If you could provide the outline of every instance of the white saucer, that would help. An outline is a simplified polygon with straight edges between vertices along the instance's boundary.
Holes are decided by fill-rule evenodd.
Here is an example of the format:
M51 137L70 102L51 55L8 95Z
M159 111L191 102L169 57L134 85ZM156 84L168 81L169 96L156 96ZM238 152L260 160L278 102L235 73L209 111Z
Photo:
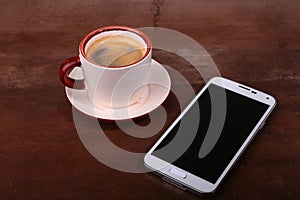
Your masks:
M149 113L155 109L163 103L167 97L170 91L171 83L170 77L168 73L163 66L156 61L152 59L152 61L149 73L149 93L148 98L141 102L124 108L116 109L109 108L104 106L102 107L95 107L90 101L87 94L87 90L78 90L65 87L66 96L73 106L82 112L90 116L102 119L109 120L122 120L134 118L142 116ZM80 68L74 68L70 75L72 77L76 79L80 79L83 77Z

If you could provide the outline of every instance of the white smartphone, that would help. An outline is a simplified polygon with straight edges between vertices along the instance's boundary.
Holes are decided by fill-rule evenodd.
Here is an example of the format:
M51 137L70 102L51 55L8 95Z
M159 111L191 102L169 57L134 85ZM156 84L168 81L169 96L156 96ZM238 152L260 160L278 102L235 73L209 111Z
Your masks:
M216 77L210 80L189 104L144 157L145 166L156 172L165 180L174 184L181 188L193 191L199 193L210 193L214 192L234 164L256 134L262 127L277 103L272 96L252 88L224 78Z

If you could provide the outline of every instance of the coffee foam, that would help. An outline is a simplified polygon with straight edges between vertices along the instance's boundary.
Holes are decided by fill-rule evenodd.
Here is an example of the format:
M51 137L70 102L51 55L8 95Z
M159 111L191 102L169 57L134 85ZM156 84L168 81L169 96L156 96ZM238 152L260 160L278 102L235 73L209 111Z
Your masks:
M100 38L96 40L87 47L86 52L88 58L92 61L98 64L105 66L123 66L131 64L138 61L144 56L146 52L146 48L142 47L144 46L134 39L126 36L120 35L114 35L112 36L107 36Z

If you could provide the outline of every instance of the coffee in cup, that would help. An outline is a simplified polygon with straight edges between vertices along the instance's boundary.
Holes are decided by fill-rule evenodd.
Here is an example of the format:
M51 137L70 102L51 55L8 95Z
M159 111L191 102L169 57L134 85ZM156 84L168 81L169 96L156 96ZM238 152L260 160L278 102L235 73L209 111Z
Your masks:
M102 66L119 67L126 66L134 63L140 60L146 53L146 49L139 42L132 38L126 36L120 35L116 35L114 36L107 36L99 39L95 41L87 48L86 53L88 59L93 62Z

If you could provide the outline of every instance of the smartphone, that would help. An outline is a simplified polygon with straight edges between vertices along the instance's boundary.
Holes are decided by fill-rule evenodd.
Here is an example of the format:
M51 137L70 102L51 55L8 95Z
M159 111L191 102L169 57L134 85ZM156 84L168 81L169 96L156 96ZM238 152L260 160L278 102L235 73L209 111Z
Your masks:
M226 175L247 147L256 134L263 126L266 120L276 105L275 99L270 95L239 83L220 77L215 77L210 80L189 104L144 157L144 162L145 166L157 173L165 180L176 185L181 188L193 191L200 194L211 193L216 190Z

